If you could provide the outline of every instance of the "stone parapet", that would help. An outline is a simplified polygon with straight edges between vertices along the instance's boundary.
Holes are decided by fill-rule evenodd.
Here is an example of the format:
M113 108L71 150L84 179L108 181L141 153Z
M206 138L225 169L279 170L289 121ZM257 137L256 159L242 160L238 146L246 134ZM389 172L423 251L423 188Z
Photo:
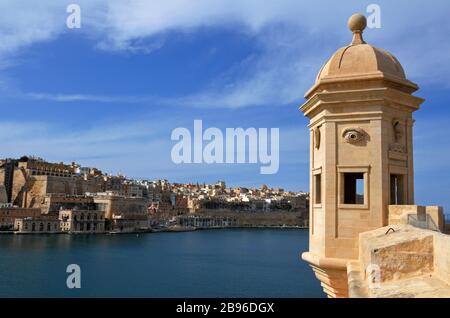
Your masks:
M431 219L435 225L436 225L440 232L445 233L445 218L444 214L443 207L437 206L427 206L426 209L426 213Z
M450 297L450 256L448 252L450 245L450 236L434 231L419 228L408 225L396 225L378 229L360 234L359 257L358 261L350 261L347 265L347 273L349 293L349 297L355 298L368 297L374 298L383 297L407 297L411 298L434 297Z
M424 221L426 217L426 208L422 206L414 205L388 205L389 221L389 225L408 224L408 215L417 215L417 219Z
M442 207L438 206L430 206L408 205L389 205L388 209L389 215L389 225L394 225L409 224L414 226L428 229L445 233L446 229L444 213Z

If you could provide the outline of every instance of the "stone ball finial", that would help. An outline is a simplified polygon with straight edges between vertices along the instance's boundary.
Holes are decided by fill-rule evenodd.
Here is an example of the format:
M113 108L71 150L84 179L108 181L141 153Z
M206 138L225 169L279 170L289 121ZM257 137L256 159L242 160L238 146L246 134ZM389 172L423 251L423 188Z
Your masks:
M361 14L358 13L351 16L348 21L348 26L350 30L354 33L359 32L357 33L362 33L365 28L366 28L367 24L367 20L365 16Z

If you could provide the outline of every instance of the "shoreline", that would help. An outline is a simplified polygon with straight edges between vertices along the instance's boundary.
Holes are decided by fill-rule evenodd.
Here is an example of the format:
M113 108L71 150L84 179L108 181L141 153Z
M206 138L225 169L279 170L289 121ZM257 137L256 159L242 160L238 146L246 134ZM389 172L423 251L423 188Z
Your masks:
M156 230L154 229L150 232L154 233L169 232L189 232L198 231L213 230L236 229L273 229L300 230L304 230L309 229L309 227L295 226L234 226L232 227L207 227L203 228L187 227L178 227L166 228L159 230L160 229Z
M138 234L167 233L178 233L199 231L218 230L225 230L246 229L259 230L263 229L286 230L306 230L310 227L296 226L246 226L224 227L211 227L203 228L187 227L175 226L177 227L172 227L157 229L151 229L139 231L121 232L113 232L91 233L79 233L57 232L50 233L42 232L31 233L29 232L25 233L21 233L13 231L4 231L0 232L0 235L65 235L115 235Z

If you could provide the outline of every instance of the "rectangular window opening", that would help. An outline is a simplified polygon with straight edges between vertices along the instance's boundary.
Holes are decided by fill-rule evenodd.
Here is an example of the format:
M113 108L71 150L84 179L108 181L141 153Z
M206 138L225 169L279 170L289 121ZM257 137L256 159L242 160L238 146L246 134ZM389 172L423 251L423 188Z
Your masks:
M315 204L321 204L321 196L322 198L321 189L321 174L318 174L314 176L315 182Z
M390 204L393 205L401 205L405 203L403 199L404 197L404 184L403 179L404 179L402 175L396 175L392 174L390 177L390 188L391 192L390 199Z
M344 204L348 204L361 205L365 204L365 190L364 173L344 173Z

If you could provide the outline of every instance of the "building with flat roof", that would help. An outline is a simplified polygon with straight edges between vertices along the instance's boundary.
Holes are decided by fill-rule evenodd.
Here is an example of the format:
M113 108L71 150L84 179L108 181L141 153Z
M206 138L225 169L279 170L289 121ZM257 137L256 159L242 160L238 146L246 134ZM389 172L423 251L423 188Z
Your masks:
M149 229L149 216L148 209L149 203L147 199L139 197L132 197L122 196L112 192L108 192L104 193L92 194L98 211L103 213L105 220L105 230L113 232L124 232L145 231Z
M6 231L7 230L13 230L15 219L31 218L36 218L40 217L41 213L41 209L15 207L10 204L0 205L0 230Z
M76 234L102 233L105 232L105 221L104 216L102 211L88 210L59 210L59 216L61 231L64 232Z
M15 233L22 234L52 234L61 232L60 227L60 222L57 218L50 216L41 216L37 217L16 218L14 224L14 229Z

